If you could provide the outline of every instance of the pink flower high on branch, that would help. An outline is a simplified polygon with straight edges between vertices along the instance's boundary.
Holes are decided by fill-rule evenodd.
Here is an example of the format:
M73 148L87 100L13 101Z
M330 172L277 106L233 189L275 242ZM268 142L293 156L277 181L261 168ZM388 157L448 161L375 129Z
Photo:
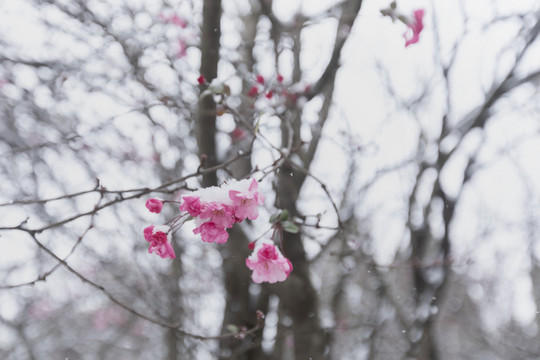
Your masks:
M412 16L406 15L401 12L397 7L397 4L394 0L389 7L380 10L382 15L390 18L394 22L398 20L405 24L408 29L403 35L405 39L405 47L407 47L418 42L420 37L420 34L424 28L423 19L425 13L424 9L418 9L414 10Z
M419 41L419 37L424 27L423 22L424 13L424 9L416 9L413 14L414 19L407 19L406 25L409 28L403 35L406 41L405 46L406 47Z

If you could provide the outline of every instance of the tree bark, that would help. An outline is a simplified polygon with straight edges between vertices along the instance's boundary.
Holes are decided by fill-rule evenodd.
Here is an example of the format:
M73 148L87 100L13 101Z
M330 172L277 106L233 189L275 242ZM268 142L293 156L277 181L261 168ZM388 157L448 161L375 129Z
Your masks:
M208 82L217 77L218 64L219 60L220 39L221 31L220 27L221 13L221 0L205 0L203 6L203 21L201 39L201 65L200 72ZM199 148L199 155L203 158L202 162L204 167L210 167L217 164L215 137L216 131L216 105L212 95L202 95L199 99L196 128L197 140ZM203 187L213 186L217 185L217 177L216 172L203 174ZM207 89L207 85L201 83L200 88L201 95Z
M318 295L311 281L309 274L309 264L307 260L300 233L294 233L283 232L283 240L282 244L284 255L293 263L293 271L287 281L279 285L278 292L284 314L293 320L294 350L295 359L324 359L328 341L328 337L322 332L319 322ZM277 193L277 207L289 211L290 216L294 217L297 213L296 204L300 188L295 178L296 172L293 167L286 163L279 170Z

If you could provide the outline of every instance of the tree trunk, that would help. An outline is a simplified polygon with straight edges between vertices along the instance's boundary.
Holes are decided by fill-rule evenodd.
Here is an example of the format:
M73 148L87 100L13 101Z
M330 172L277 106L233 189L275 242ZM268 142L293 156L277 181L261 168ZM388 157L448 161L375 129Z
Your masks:
M220 39L221 0L205 0L203 7L203 21L201 39L201 65L200 72L208 82L217 77L217 72L219 59ZM206 168L217 164L215 137L216 131L216 105L212 95L200 96L198 107L196 130L200 156L205 158L203 161ZM216 171L203 175L203 187L213 186L217 185L217 178ZM208 86L203 84L200 87L201 95Z
M293 320L294 350L295 359L326 359L328 337L321 331L319 322L318 295L309 276L309 264L307 260L300 233L295 234L284 232L282 245L284 254L293 263L293 271L287 281L279 285L279 295L284 315L288 316ZM295 176L299 175L287 162L279 170L277 193L277 207L289 211L290 216L294 217L297 213L296 206L300 188Z

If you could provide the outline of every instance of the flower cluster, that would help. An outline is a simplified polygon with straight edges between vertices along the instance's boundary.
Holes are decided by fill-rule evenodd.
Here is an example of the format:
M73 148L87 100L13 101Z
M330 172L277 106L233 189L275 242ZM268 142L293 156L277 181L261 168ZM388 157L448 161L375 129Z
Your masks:
M234 223L239 223L246 219L255 220L258 216L258 206L264 204L264 196L258 192L258 183L255 179L247 180L233 181L226 183L220 187L215 187L205 188L194 192L187 196L183 196L180 210L186 212L195 219L197 227L194 231L195 234L201 234L202 241L207 242L226 243L228 236L227 229L232 227Z
M200 235L203 242L221 244L227 242L229 236L227 229L232 228L235 223L240 223L246 219L253 220L258 218L258 207L264 203L264 196L258 190L258 182L254 179L237 180L231 180L218 187L203 188L185 195L181 199L179 209L181 213L166 226L150 226L144 229L144 237L150 244L149 253L154 252L162 258L175 258L175 254L170 241L170 236L188 220L194 220L196 227L193 232ZM246 260L246 264L253 272L252 278L254 282L260 283L266 281L273 283L286 280L292 270L292 265L289 260L284 257L271 240L259 240L249 245L254 245L253 254ZM147 210L154 213L160 213L163 207L164 201L157 199L149 199L146 203Z

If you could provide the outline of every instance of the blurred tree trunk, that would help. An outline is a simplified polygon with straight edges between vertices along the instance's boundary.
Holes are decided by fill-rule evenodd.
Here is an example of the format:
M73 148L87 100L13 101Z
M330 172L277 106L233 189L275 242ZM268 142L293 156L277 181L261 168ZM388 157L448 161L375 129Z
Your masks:
M536 305L536 315L537 313L536 320L537 328L540 329L540 316L538 315L540 311L540 262L532 256L532 265L531 276L533 288L533 293L534 301ZM540 349L540 343L539 345L539 351Z
M249 255L248 240L244 231L240 226L236 225L229 232L229 241L220 249L223 260L224 285L226 293L226 303L223 320L222 333L228 332L227 326L233 325L239 328L243 326L250 327L256 325L256 309L250 306L250 295L249 291L250 279L250 271L245 265L245 260ZM209 83L216 77L219 59L220 37L221 2L214 0L204 0L201 50L201 73ZM200 155L205 167L215 166L218 162L215 140L216 128L216 105L211 94L200 97L196 129ZM231 359L245 359L252 340L251 335L242 340L232 337L223 339L220 344L222 356ZM246 169L250 169L250 163L249 158L244 158L237 161L243 164L235 164L235 168L243 170L234 171L233 176L238 178L247 175ZM216 171L203 175L203 187L216 186L218 182ZM201 95L206 89L206 85L200 85Z
M294 233L283 232L283 249L285 256L289 258L293 265L294 269L287 281L281 285L280 298L284 315L290 317L293 323L292 328L294 339L294 349L295 359L325 359L325 349L329 340L320 329L319 319L318 296L309 276L309 266L300 233ZM277 207L289 211L292 218L297 214L296 204L301 184L298 179L302 177L290 164L286 163L279 170L277 191Z
M201 62L200 73L209 82L216 78L218 68L221 30L220 25L222 8L221 10L221 0L205 0L203 7L203 20L201 36ZM207 88L207 85L201 83L200 88L201 95L199 99L196 128L197 140L199 148L199 154L203 163L204 167L210 167L217 164L215 137L216 131L216 105L212 95L202 95ZM203 187L217 186L217 177L216 172L211 172L203 175Z
M167 279L165 280L168 285L169 290L169 299L168 316L171 321L175 323L182 323L182 321L186 315L182 303L182 293L180 287L180 282L182 271L182 256L183 248L173 245L177 257L171 264L170 273ZM186 356L188 352L182 339L178 337L178 333L173 329L167 329L165 342L167 347L167 360L176 360L181 358L181 355Z

